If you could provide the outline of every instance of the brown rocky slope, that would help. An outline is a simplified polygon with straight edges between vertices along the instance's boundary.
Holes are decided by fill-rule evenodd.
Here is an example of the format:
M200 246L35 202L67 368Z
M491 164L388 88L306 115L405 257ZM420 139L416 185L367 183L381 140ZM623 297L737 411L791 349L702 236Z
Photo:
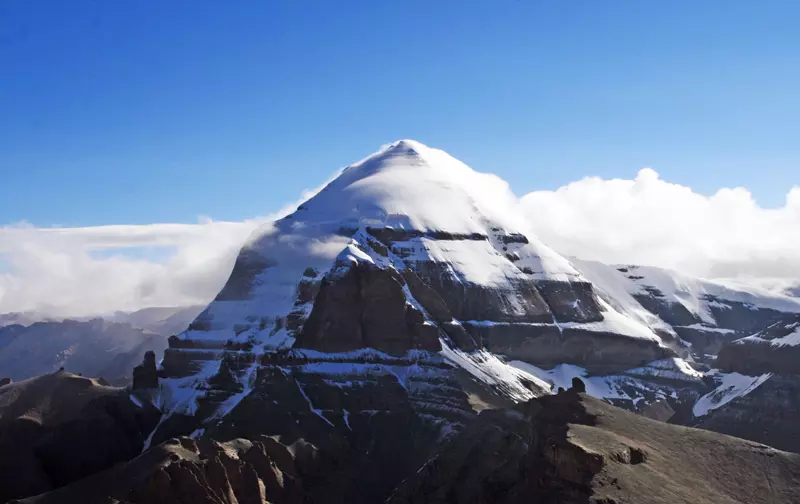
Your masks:
M763 445L707 431L671 425L643 418L592 398L573 389L558 395L535 399L511 409L482 411L461 433L416 470L407 471L404 480L382 497L377 495L370 501L397 504L424 503L658 503L800 503L800 455L782 452ZM263 504L343 502L341 489L360 482L359 472L345 470L348 460L298 439L289 445L281 437L260 436L221 443L209 440L173 439L153 448L133 460L69 486L21 502L41 504L58 503L166 503Z
M12 498L32 495L65 485L134 457L141 451L144 440L158 420L159 414L155 408L145 403L135 404L125 389L110 387L106 383L61 371L31 379L0 386L0 503Z

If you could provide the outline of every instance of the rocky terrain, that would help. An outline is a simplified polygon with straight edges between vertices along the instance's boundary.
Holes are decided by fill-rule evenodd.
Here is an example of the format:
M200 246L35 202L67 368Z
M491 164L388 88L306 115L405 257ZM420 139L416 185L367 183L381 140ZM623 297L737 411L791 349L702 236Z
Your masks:
M449 445L397 488L388 502L392 504L421 503L471 503L478 502L511 503L535 502L548 503L762 503L800 501L800 455L783 452L758 444L706 431L670 425L629 413L573 391L537 399L513 410L495 410L482 413L464 434Z
M151 405L132 400L128 391L110 386L105 382L62 372L57 372L31 379L0 386L0 503L12 498L33 495L60 487L134 457L140 452L145 439L158 420L160 412Z
M336 444L319 447L300 438L290 442L286 436L255 436L222 441L182 438L169 440L135 458L83 480L20 502L44 504L49 503L242 503L387 502L393 504L422 503L627 503L764 503L800 501L800 455L783 452L762 445L711 432L670 425L629 413L582 394L577 387L557 395L533 399L511 409L485 410L429 458L409 467L395 465L393 481L376 488L348 455L349 446Z

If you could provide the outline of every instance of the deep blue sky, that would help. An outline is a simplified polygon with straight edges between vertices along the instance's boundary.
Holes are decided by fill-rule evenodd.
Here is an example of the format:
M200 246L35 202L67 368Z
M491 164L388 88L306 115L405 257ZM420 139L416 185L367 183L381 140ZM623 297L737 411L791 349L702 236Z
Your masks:
M666 179L708 194L723 186L747 186L763 206L781 206L786 191L800 180L800 1L554 1L550 0L486 1L210 1L4 0L0 2L0 224L24 220L40 226L196 221L198 214L228 221L269 213L327 178L333 171L398 138L413 138L450 152L477 169L502 175L519 195L535 189L551 189L587 175L633 178L640 167L652 166Z

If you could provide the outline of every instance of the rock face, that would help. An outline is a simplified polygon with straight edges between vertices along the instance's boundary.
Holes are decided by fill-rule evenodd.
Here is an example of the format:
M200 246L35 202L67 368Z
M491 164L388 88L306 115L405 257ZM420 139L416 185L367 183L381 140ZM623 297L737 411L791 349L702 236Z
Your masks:
M660 268L631 265L612 266L590 261L572 260L575 265L587 279L593 282L597 290L610 296L611 304L620 303L633 307L628 311L638 312L648 323L662 334L671 332L692 345L689 350L696 361L714 364L713 359L721 350L724 344L757 332L789 315L800 313L800 299L746 285L707 280Z
M96 503L125 502L147 504L170 504L178 502L225 504L301 504L311 502L311 497L304 488L319 472L321 464L315 447L301 441L287 447L274 438L263 437L253 441L241 439L220 443L183 438L170 440L128 462L64 488L22 501L34 503ZM309 477L309 482L304 481L304 477Z
M310 315L297 337L296 347L309 348L326 352L343 352L368 347L391 354L404 354L413 349L437 352L441 350L439 331L434 325L426 324L426 317L421 310L406 302L404 278L395 270L380 268L370 263L362 262L348 269L340 276L327 276L322 282Z
M710 412L707 416L702 417L696 426L705 429L759 442L783 450L800 453L800 433L797 428L800 417L800 375L775 375L770 377L751 391Z
M72 482L135 456L141 451L145 438L158 421L159 413L154 407L144 404L137 406L123 389L104 386L93 380L61 372L5 385L0 388L0 503L12 498L38 494Z
M794 315L784 318L761 331L747 337L739 339L723 347L719 354L717 361L717 366L722 369L749 375L755 375L769 373L800 375L800 315Z
M723 372L737 378L742 385L723 383L709 395L709 399L715 399L715 393L721 400L728 401L724 405L699 418L696 426L761 442L780 449L800 452L800 435L795 427L800 419L800 322L800 316L792 315L751 336L739 339L724 345L717 359L717 367ZM730 391L726 395L726 386Z

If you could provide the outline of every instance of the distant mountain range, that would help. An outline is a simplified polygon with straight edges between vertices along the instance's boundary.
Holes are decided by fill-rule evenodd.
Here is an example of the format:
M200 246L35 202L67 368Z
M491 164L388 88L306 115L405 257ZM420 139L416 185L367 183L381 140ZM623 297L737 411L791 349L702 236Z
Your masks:
M161 355L167 346L167 337L185 329L203 307L185 307L181 308L150 308L130 313L119 312L103 318L94 318L86 320L42 320L34 314L0 314L0 378L10 378L16 381L56 371L62 368L77 374L102 377L112 383L123 385L130 384L133 366L140 362L145 351L152 350Z

